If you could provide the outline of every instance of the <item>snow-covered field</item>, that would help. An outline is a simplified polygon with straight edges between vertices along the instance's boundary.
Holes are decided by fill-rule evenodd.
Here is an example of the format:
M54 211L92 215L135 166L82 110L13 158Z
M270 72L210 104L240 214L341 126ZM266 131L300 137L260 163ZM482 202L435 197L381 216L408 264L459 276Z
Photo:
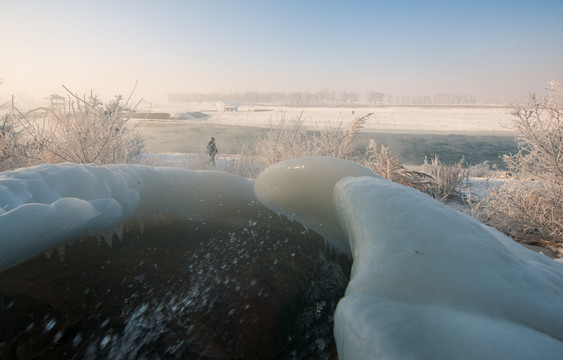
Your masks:
M283 116L289 119L302 115L306 126L315 127L329 124L337 125L341 122L348 124L358 117L371 113L364 126L366 130L393 132L410 132L472 134L498 134L513 133L505 126L511 121L511 107L461 106L398 106L350 107L293 107L249 105L239 106L236 112L225 112L211 104L190 103L192 104L169 104L149 109L154 112L167 112L171 114L191 112L201 112L209 114L209 118L195 121L217 124L264 127Z

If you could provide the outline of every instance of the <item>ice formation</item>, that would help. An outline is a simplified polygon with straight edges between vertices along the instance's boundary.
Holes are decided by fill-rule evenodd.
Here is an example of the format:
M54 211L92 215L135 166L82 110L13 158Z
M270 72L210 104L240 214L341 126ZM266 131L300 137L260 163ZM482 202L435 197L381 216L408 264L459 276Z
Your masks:
M353 259L353 269L345 297L341 300L335 313L335 332L340 359L359 359L378 358L401 359L423 358L430 359L554 359L563 355L563 265L523 247L497 231L480 223L473 218L453 210L420 192L378 178L346 178L336 185L334 198L336 210L350 243Z
M335 314L335 331L340 359L445 359L556 358L563 353L563 266L545 256L527 249L495 230L480 223L475 219L453 210L423 193L373 176L357 177L361 172L344 161L333 159L312 159L296 159L272 166L267 172L274 175L263 185L261 176L256 180L257 197L269 208L291 215L301 222L324 224L315 228L323 233L337 217L344 233L342 241L349 245L353 259L351 280ZM323 206L312 213L314 206L303 205L303 199ZM338 236L338 231L330 230L329 235ZM331 200L334 205L331 211L327 205ZM334 194L326 189L333 186Z
M343 245L347 248L347 243L342 230L338 223L333 202L333 195L334 187L338 181L347 176L378 176L369 169L354 162L327 157L310 157L286 160L278 163L268 168L257 177L254 187L257 198L270 209L295 219L337 244Z
M241 212L252 212L263 205L301 222L330 239L349 247L354 259L351 280L335 314L335 333L340 359L397 358L491 358L559 358L563 352L563 265L524 248L503 235L471 218L455 211L419 192L384 180L358 164L330 158L305 158L279 163L266 170L255 182L225 173L125 165L99 166L67 164L42 166L0 173L0 272L45 251L90 234L107 232L133 217L141 219L163 212L178 214L189 219L202 220L216 216L237 218Z
M0 272L44 252L61 246L71 241L90 235L111 233L118 230L125 221L134 217L141 221L146 218L159 213L174 213L193 220L203 220L213 217L239 217L241 212L254 211L258 205L253 192L253 181L221 172L205 171L191 171L175 168L158 168L130 165L114 165L102 166L68 164L46 165L0 173Z

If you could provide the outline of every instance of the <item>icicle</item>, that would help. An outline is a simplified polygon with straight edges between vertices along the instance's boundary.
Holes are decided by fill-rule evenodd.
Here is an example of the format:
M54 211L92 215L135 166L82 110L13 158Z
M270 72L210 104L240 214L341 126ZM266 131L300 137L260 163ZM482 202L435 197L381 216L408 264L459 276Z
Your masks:
M104 241L107 243L110 248L112 248L113 238L113 232L109 231L103 236Z
M118 227L114 229L115 234L117 235L120 240L123 239L123 233L124 227L122 222Z
M59 255L59 259L63 262L64 262L65 256L65 245L63 245L57 248Z

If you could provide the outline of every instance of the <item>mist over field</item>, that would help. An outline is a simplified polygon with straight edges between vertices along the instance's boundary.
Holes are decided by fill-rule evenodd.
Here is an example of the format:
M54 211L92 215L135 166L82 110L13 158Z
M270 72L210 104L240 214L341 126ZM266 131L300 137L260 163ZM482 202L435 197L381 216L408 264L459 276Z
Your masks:
M3 55L0 59L0 99L7 102L13 94L21 105L39 106L43 98L53 94L66 95L61 84L80 95L94 92L106 100L118 94L127 96L135 86L135 96L155 103L198 98L205 101L212 94L230 95L220 100L234 100L244 93L248 103L261 103L267 94L269 104L292 103L311 104L310 97L320 95L325 102L345 100L368 103L383 96L388 103L506 103L524 99L530 93L543 93L547 81L562 78L563 53L558 45L563 31L560 25L561 2L551 0L528 2L499 1L478 5L458 1L406 2L365 2L354 4L339 1L264 3L254 0L237 3L221 0L201 3L193 1L169 2L148 1L141 4L105 1L92 3L58 0L51 2L6 0L0 4L0 21L8 34L3 40Z

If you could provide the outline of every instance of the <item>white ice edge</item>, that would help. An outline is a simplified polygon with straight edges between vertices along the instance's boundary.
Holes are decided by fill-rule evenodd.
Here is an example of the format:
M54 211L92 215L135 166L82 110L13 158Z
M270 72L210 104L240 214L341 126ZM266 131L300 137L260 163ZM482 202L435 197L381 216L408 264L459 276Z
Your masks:
M238 217L243 212L258 204L253 193L253 181L223 172L205 171L192 171L175 168L156 168L132 165L114 165L102 166L67 164L45 165L8 172L0 173L0 263L0 272L46 251L59 247L69 242L89 235L106 234L133 217L142 220L160 213L172 213L194 220L203 220L213 217Z

